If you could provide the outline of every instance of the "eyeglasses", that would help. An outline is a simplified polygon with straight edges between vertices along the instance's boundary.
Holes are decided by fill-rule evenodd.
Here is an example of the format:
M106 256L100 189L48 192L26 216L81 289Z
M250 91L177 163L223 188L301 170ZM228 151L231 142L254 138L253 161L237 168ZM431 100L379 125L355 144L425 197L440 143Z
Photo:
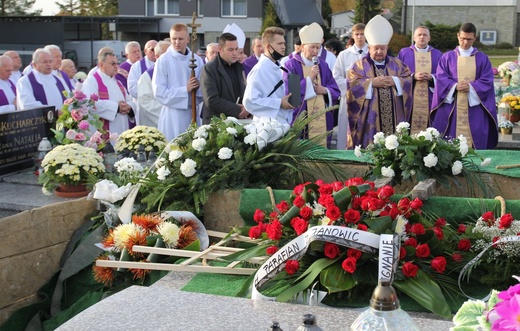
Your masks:
M468 42L472 42L476 39L474 38L464 38L460 37L458 38L462 41Z
M154 52L155 51L154 48L148 48L149 51Z

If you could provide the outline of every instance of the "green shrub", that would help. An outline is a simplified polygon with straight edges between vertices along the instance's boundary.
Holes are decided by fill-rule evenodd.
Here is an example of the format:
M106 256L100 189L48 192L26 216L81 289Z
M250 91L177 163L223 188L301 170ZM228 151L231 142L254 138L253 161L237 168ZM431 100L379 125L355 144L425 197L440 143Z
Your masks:
M390 41L389 46L389 47L393 54L393 56L397 56L397 55L402 48L409 47L411 42L411 38L405 35L394 33Z

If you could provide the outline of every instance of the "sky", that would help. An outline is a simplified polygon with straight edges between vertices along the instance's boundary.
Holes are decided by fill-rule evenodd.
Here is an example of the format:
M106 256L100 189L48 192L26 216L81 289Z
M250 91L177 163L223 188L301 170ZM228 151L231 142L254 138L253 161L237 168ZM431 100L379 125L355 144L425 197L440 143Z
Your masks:
M51 16L57 14L58 10L59 10L57 5L55 4L56 0L36 0L34 7L36 9L43 9L42 14L42 16Z

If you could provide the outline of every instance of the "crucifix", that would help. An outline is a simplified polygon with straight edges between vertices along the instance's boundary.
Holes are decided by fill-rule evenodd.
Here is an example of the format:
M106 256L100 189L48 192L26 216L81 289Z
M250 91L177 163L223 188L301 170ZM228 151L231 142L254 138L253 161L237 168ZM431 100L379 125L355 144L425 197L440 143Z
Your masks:
M186 25L192 28L191 38L191 44L190 49L191 47L192 56L190 60L191 64L188 67L192 69L190 78L195 76L195 68L198 66L194 63L196 62L194 55L195 55L194 46L194 42L197 38L197 27L201 27L201 24L195 24L196 18L196 12L193 12L192 18L192 22ZM191 91L192 104L191 102L192 110L192 118L191 123L194 124L196 123L197 112L196 111L196 88Z

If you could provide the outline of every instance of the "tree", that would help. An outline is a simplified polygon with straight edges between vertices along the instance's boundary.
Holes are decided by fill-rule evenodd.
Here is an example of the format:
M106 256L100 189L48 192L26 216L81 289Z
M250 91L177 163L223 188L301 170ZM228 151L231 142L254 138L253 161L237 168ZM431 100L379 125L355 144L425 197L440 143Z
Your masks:
M370 19L379 14L381 10L380 7L380 0L356 0L355 15L354 19L355 23L362 23L366 24Z
M114 16L118 15L118 4L117 0L60 0L55 2L60 9L60 15L75 16Z
M81 16L85 15L86 8L85 7L82 0L63 0L59 1L54 2L59 8L60 10L58 15L69 16Z
M278 17L275 9L273 5L270 1L267 1L264 9L264 13L263 17L261 30L260 33L262 34L264 30L268 27L275 26L281 27L281 23Z
M43 10L34 10L32 9L34 5L36 0L0 0L0 16L40 16L42 11Z

